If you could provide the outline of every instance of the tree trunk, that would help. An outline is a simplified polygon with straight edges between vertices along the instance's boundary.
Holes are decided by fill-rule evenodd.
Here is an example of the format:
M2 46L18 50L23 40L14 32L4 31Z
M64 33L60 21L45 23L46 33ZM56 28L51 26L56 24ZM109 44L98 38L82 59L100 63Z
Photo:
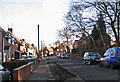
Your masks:
M100 32L100 36L102 40L102 42L104 46L105 49L106 47L106 43L105 42L102 34L100 28L98 28Z
M91 35L90 37L94 45L93 47L95 47L94 50L95 48L95 52L96 50L96 44L94 39Z

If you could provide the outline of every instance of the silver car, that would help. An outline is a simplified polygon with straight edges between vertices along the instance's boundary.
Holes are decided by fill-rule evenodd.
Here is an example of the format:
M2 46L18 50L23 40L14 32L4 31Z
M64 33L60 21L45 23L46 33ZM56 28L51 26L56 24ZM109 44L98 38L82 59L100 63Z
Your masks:
M27 56L25 56L19 59L16 60L28 60L35 59L35 57L31 55Z
M10 72L10 71L6 69L0 64L0 82L3 81L9 80Z

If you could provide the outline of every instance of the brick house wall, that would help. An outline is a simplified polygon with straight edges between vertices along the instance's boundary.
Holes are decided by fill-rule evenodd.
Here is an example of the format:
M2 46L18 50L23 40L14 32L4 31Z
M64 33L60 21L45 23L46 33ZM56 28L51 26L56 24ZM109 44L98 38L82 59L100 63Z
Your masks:
M49 50L48 49L44 49L43 52L43 53L44 56L48 56L49 54Z
M54 52L54 56L55 55L58 53L65 53L66 51L66 49L64 47L60 46L56 48Z
M52 48L47 48L43 50L43 54L49 56L54 54L54 52Z
M3 46L2 48L3 44L2 33L1 31L0 34L0 65L2 62L2 55L3 51L1 50L3 50Z

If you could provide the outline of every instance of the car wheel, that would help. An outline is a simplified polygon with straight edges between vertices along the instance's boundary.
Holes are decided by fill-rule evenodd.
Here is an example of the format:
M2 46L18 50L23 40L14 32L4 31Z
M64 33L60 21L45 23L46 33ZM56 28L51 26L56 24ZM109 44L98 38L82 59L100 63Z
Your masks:
M89 59L88 64L91 65L91 61Z
M83 63L86 64L86 62L87 61L83 60Z
M112 70L116 68L116 63L112 62L110 65L110 67Z
M104 67L103 66L102 62L98 63L100 64L100 67Z

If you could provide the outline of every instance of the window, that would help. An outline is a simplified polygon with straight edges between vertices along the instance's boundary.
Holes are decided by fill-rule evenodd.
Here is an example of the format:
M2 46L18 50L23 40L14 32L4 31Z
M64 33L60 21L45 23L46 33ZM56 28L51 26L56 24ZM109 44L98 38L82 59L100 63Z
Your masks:
M84 57L87 57L89 54L87 51L84 55Z
M105 53L104 56L110 56L110 49L112 48L108 49Z
M12 57L15 58L15 54L13 50Z
M25 57L24 58L24 59L28 59L30 57L27 56Z
M8 43L11 44L11 39L8 39Z
M59 49L56 50L59 51Z
M111 52L111 57L115 57L115 48L112 48L110 54Z
M60 50L63 51L63 49Z
M9 60L11 57L11 51L9 51L8 56Z
M13 46L14 45L14 41L15 39L13 37L12 42Z

